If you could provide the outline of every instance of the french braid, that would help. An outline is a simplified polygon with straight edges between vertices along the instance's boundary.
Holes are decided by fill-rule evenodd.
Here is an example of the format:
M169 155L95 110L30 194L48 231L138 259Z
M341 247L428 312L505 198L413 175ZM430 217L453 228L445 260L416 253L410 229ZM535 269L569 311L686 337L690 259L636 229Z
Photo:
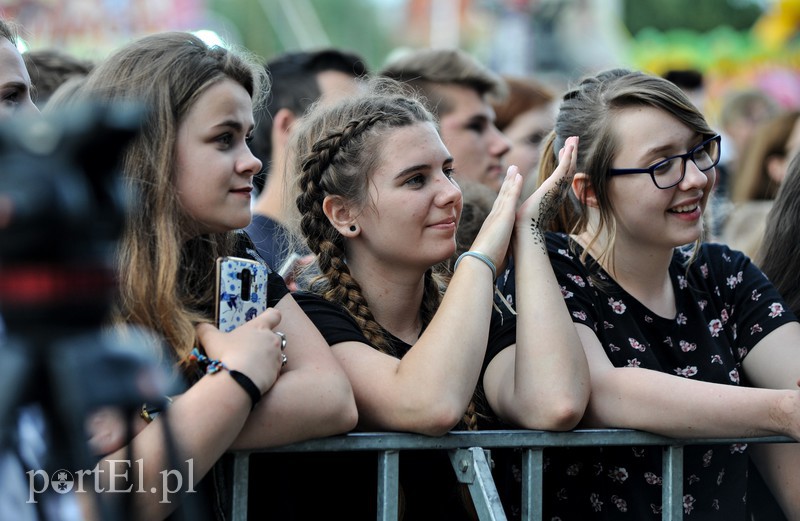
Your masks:
M323 295L325 299L343 304L356 321L367 338L381 351L393 354L384 329L376 322L362 293L361 287L351 275L345 260L344 239L331 224L323 212L322 203L327 192L323 176L336 159L338 153L350 144L362 139L365 132L387 116L383 112L367 116L361 120L350 121L341 132L335 132L314 144L311 152L303 163L300 181L302 192L296 201L302 215L300 223L301 230L311 251L317 252L317 261L321 273L320 278L324 278L327 284Z
M338 195L358 205L365 205L367 200L368 173L375 170L382 137L386 130L435 120L419 101L403 92L398 84L390 80L375 80L371 92L327 108L312 108L296 129L293 147L297 155L295 160L299 174L295 203L300 215L299 229L310 251L316 254L319 274L310 285L327 300L341 304L353 317L366 337L379 351L395 356L401 356L392 349L387 331L375 320L360 285L351 274L346 261L345 239L331 223L323 211L323 201L327 195ZM425 274L424 292L420 310L420 317L424 327L429 324L440 304L445 285L439 269L431 268ZM475 425L474 405L470 403L470 414L464 418L464 425Z

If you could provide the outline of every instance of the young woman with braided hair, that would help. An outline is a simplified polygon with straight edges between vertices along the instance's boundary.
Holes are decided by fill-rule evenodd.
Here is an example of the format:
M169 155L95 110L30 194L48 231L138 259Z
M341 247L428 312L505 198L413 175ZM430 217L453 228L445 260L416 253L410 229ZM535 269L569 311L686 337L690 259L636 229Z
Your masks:
M559 188L568 184L575 145L571 140L562 153L564 159L552 179L516 211L523 178L514 167L510 168L492 210L469 252L458 259L447 292L437 273L453 253L462 200L452 159L440 138L434 117L394 81L376 80L365 93L332 106L316 106L297 126L292 144L299 231L311 251L317 255L319 276L311 282L310 291L294 293L296 300L320 330L349 377L354 390L361 429L442 435L453 429L474 428L475 415L464 412L486 404L501 417L530 428L564 430L576 426L587 401L587 363L580 350L546 254L538 223L556 202ZM439 451L404 451L400 457L401 513L405 519L470 519L469 506L463 503L447 454ZM340 455L314 455L314 465L337 469L337 482L324 481L317 501L296 501L298 520L335 512L349 519L375 519L375 454L349 453ZM525 291L518 296L528 320L520 321L494 295L495 270L503 265L514 233L514 250L534 259L524 267ZM500 352L488 367L482 368L488 344Z

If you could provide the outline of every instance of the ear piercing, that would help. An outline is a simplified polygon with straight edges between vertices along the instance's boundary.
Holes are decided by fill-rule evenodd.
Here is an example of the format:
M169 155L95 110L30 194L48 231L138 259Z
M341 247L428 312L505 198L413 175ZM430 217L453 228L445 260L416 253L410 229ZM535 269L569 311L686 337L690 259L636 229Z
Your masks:
M349 229L351 232L355 232L357 230L357 226L355 225L351 225L349 228Z

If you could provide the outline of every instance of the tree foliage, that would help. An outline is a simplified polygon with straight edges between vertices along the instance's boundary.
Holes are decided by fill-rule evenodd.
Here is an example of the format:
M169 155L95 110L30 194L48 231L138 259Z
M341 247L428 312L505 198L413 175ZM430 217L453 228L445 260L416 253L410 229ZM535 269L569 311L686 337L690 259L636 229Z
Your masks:
M322 47L327 45L356 52L362 56L371 68L377 68L391 49L392 43L386 24L391 22L373 3L366 0L309 0L305 2L281 2L277 0L209 0L209 8L231 23L239 33L244 46L266 59L285 51ZM306 4L312 6L315 16L323 27L323 31L314 31L314 19L300 17L301 27L305 33L302 37L298 35L283 4L293 4L297 7ZM304 12L296 9L295 14Z
M648 28L665 31L677 28L700 32L707 32L721 26L727 26L737 30L748 30L762 13L762 9L754 0L626 0L624 4L624 22L631 34L635 36L643 29Z

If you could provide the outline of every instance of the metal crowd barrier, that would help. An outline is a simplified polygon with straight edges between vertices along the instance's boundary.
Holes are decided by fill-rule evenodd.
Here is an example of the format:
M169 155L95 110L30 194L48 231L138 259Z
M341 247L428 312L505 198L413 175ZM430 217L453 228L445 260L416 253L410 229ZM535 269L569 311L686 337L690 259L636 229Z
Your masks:
M753 438L676 439L633 430L617 429L555 432L520 430L472 431L454 431L442 437L430 437L422 435L390 432L376 433L353 433L262 450L233 452L234 459L231 518L235 521L247 520L249 455L256 452L309 452L378 451L377 521L398 521L399 458L402 450L447 450L459 481L467 484L478 514L481 521L505 521L506 517L495 486L486 454L488 448L522 448L522 519L526 521L542 521L543 449L553 447L651 445L663 447L662 521L680 521L683 517L683 449L685 445L748 443L782 443L795 441L790 438L780 436Z

